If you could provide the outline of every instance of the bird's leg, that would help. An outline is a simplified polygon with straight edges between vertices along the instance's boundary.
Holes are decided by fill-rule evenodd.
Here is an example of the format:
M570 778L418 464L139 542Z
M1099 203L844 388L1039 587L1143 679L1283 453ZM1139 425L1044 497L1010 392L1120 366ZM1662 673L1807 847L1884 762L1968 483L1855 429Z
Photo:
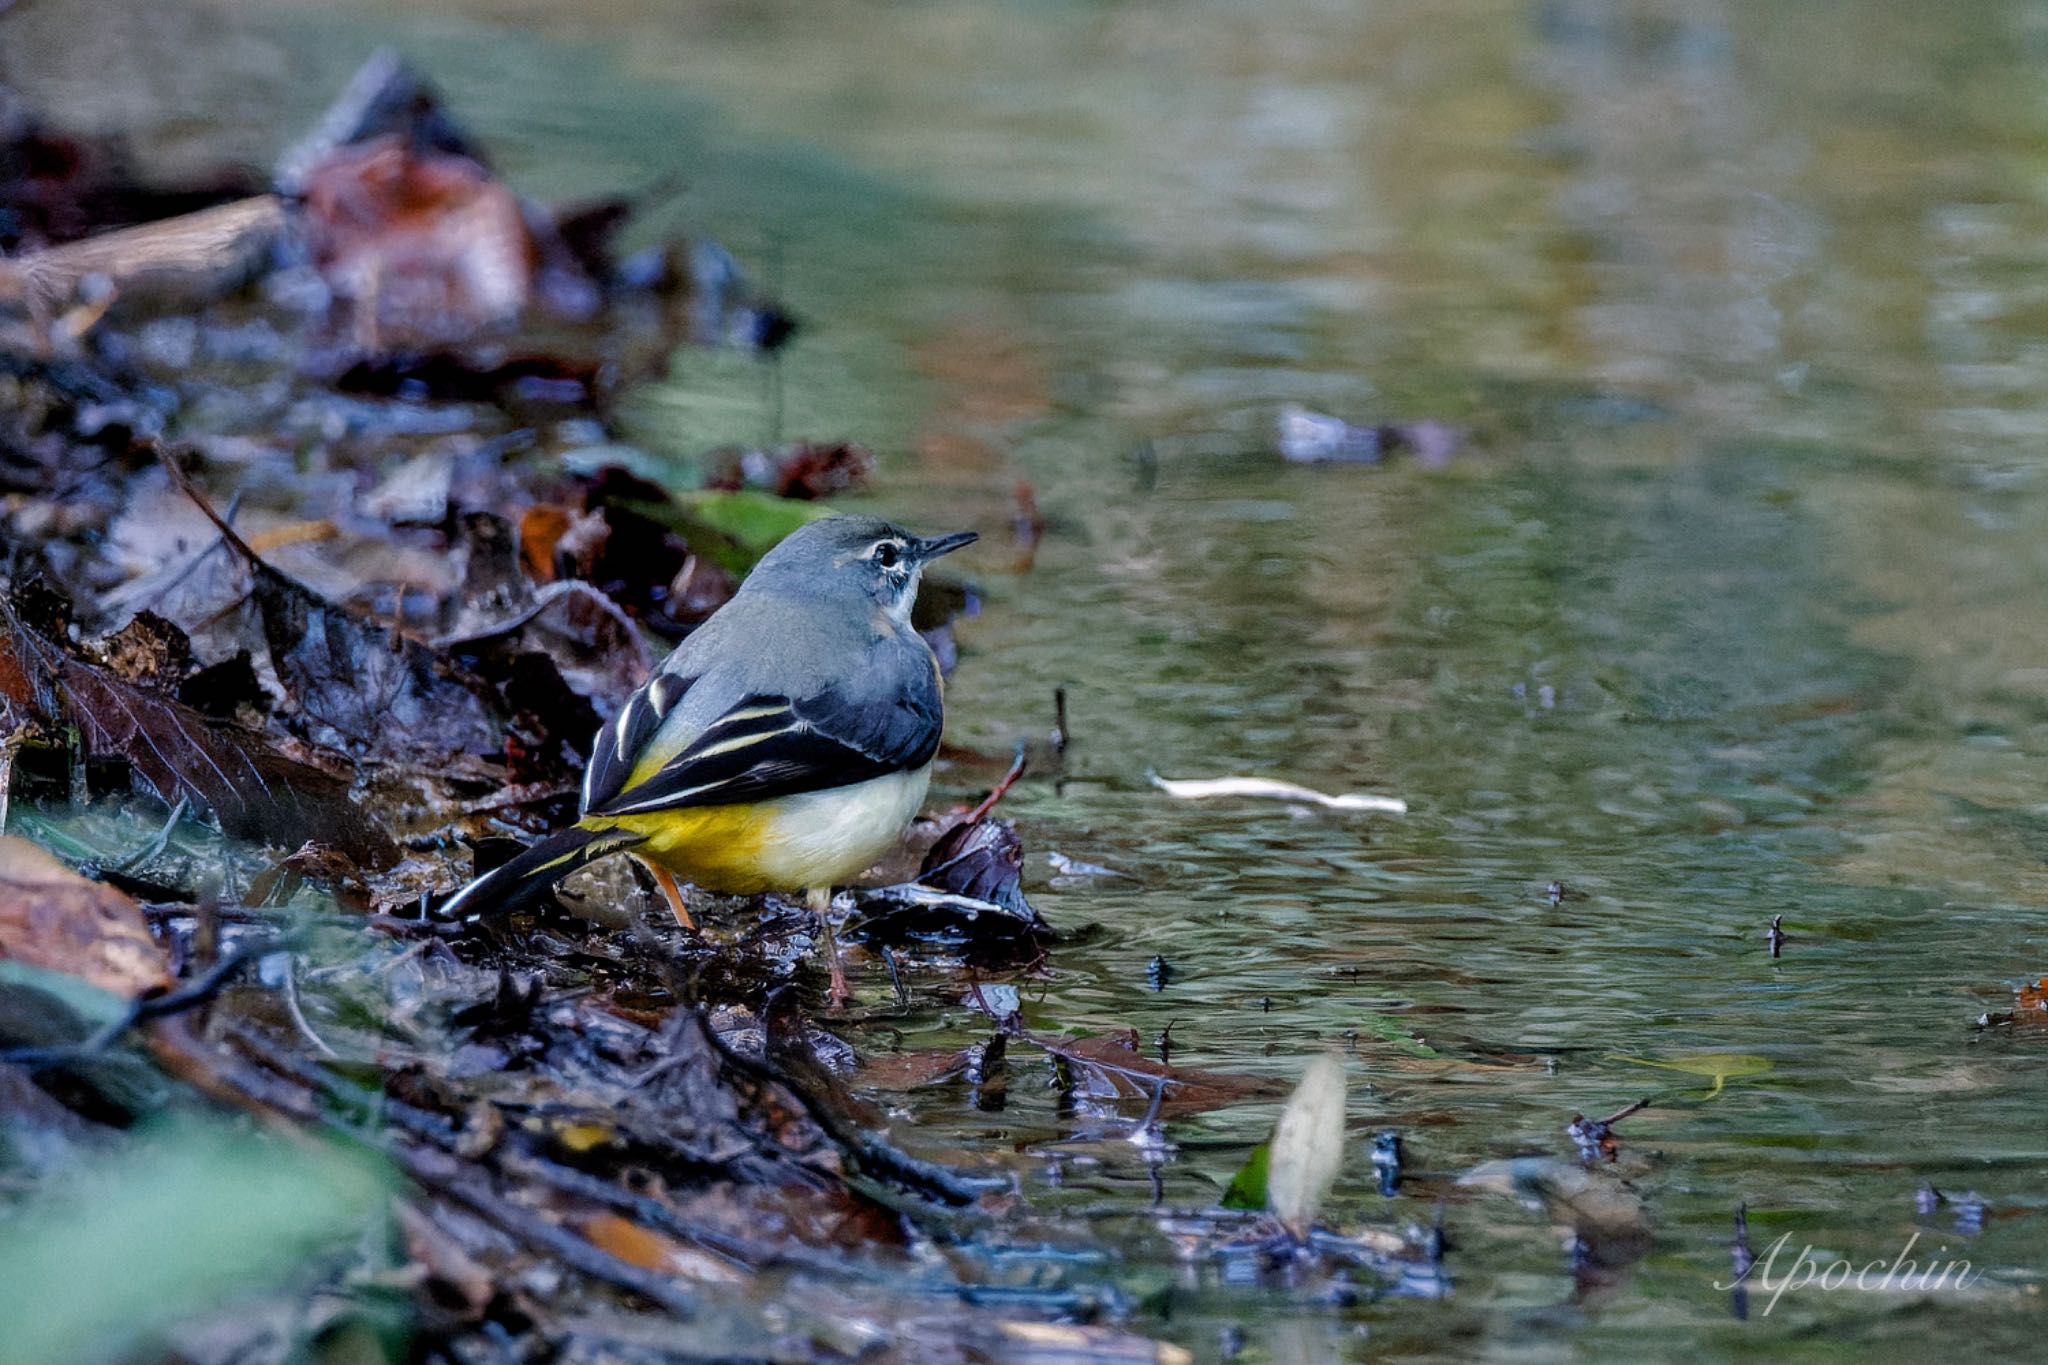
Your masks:
M852 998L840 958L835 935L829 919L832 894L830 887L810 888L806 893L808 909L818 917L827 952L830 981L828 1004L833 1010L843 1008Z
M642 859L643 866L647 867L667 901L670 909L682 928L694 933L698 930L678 884L672 873L652 860Z

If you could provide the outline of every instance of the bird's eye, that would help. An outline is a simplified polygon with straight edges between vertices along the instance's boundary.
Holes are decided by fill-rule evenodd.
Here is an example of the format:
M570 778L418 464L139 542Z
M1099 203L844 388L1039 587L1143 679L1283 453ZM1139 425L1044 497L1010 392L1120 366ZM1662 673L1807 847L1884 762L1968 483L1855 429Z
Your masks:
M873 553L873 560L878 566L886 569L895 567L899 560L899 550L895 543L886 541L877 545Z

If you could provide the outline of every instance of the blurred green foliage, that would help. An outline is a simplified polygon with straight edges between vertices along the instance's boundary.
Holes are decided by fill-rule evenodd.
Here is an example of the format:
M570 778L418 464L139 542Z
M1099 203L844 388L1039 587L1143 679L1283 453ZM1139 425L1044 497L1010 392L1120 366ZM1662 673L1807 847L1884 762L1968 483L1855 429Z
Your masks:
M0 1365L30 1365L111 1359L197 1312L290 1284L323 1256L383 1218L392 1177L379 1159L330 1145L269 1139L233 1128L188 1118L158 1126L131 1145L15 1210L0 1241Z

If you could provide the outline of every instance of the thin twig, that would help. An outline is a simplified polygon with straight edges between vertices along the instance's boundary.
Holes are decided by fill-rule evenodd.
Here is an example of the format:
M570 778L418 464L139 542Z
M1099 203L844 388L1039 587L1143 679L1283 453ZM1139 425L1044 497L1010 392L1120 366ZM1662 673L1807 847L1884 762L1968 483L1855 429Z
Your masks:
M339 1054L314 1031L303 1012L296 980L298 963L295 956L287 956L282 992L289 1016L298 1032L321 1054L331 1059L339 1058Z
M208 971L179 990L158 996L137 998L126 1010L85 1040L73 1046L61 1048L23 1048L0 1053L0 1060L38 1070L70 1064L99 1056L137 1024L185 1012L214 998L244 966L279 949L278 940L242 947L213 965Z
M974 825L982 821L1023 774L1027 765L1025 745L1019 743L1010 768L1004 777L988 795L959 823L963 825Z
M182 793L171 809L168 818L159 831L150 842L113 866L118 871L131 873L153 861L165 851L178 824L189 810L189 798Z
M510 1236L588 1276L634 1293L682 1318L693 1318L699 1310L695 1299L666 1278L623 1261L558 1224L500 1198L483 1180L464 1172L459 1159L443 1151L395 1145L391 1155L417 1184L463 1206Z
M28 729L25 724L14 729L4 740L0 740L0 833L4 833L7 821L12 777L17 753L26 741Z

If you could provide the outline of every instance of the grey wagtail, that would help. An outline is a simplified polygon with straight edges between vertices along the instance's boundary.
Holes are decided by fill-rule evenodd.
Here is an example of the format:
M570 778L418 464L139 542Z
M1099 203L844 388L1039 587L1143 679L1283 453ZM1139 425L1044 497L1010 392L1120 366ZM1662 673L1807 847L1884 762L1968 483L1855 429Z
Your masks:
M675 878L720 894L803 891L822 918L835 884L870 867L899 838L923 801L942 728L942 681L934 654L910 622L922 571L930 561L976 540L972 532L923 539L876 518L837 516L806 524L764 555L733 597L669 655L598 734L585 772L580 820L470 883L439 911L444 917L475 917L540 890L596 858L627 851L648 865L683 925L694 928ZM834 945L830 961L835 1002L844 998L845 985Z

